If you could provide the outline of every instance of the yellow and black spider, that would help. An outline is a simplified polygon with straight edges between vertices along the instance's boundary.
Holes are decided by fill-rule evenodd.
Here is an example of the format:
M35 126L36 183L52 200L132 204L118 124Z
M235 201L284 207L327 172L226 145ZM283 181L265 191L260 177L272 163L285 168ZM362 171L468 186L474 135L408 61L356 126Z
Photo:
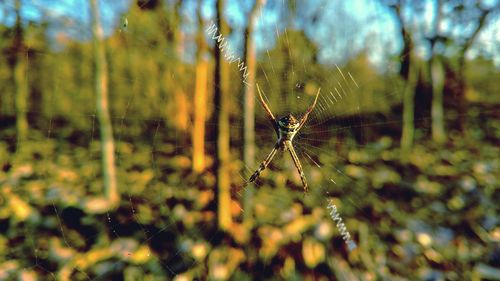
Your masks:
M256 84L259 95L260 102L267 113L277 134L278 139L272 150L249 179L248 183L255 181L263 170L266 169L276 154L277 150L280 149L283 151L289 151L295 165L300 175L303 184L304 192L308 192L308 188L305 176L301 164L292 144L293 139L298 132L306 122L310 113L312 112L316 104L321 89L318 90L313 103L299 121L291 113L279 119L275 118L269 107L264 100L258 84Z

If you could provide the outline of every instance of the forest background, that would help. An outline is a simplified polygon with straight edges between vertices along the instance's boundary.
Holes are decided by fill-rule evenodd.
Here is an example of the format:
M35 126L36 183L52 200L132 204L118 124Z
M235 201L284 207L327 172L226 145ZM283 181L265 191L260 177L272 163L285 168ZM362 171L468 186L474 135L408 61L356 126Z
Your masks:
M0 280L163 280L167 279L265 280L499 280L500 252L499 199L500 77L500 5L498 1L262 1L187 0L87 1L11 0L0 3ZM275 135L255 95L258 82L277 117L292 111L298 117L307 109L319 87L322 94L310 120L295 142L310 185L309 193L303 194L300 179L288 155L274 161L255 184L243 185L274 145ZM349 250L327 207L334 203L357 247ZM209 31L216 26L219 37Z

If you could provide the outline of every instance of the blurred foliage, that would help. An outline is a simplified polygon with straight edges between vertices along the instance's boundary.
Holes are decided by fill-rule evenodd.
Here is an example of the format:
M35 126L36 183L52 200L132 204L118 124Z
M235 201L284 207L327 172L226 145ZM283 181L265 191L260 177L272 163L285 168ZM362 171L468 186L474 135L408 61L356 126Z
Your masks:
M349 253L328 213L324 196L317 188L304 198L300 192L291 192L284 179L288 173L275 168L261 179L265 183L257 190L254 208L255 220L251 226L235 222L229 235L217 233L213 205L213 176L210 171L197 177L190 173L190 161L183 152L170 149L155 153L153 163L150 147L143 142L120 142L118 170L121 190L124 195L121 207L116 211L103 214L95 213L95 207L87 204L99 184L98 140L90 147L75 146L62 139L42 138L31 140L23 154L12 154L7 143L0 143L1 157L0 252L0 275L2 279L22 273L49 278L53 273L62 280L80 280L93 279L162 280L165 275L184 281L206 276L214 280L234 279L247 280L279 278L288 279L321 278L326 280L336 275L338 280L351 280L347 276L355 276L364 280L478 280L498 271L500 234L498 215L499 178L500 172L499 147L484 141L454 138L444 150L424 141L415 146L408 165L399 164L399 149L391 137L385 136L363 148L344 142L337 149L337 153L349 156L331 166L325 165L311 180L313 186L321 185L322 178L337 172L326 170L335 167L350 176L335 178L338 184L331 198L340 210L348 229L358 243L358 248ZM233 215L237 222L242 212L234 201Z
M200 175L192 175L187 138L172 131L176 106L173 87L181 85L189 96L193 94L194 64L189 58L177 58L172 37L172 7L149 0L152 7L132 5L126 16L127 26L120 26L106 40L110 70L111 113L116 136L118 180L123 195L120 209L106 213L97 194L101 192L100 146L93 88L92 45L58 33L53 42L47 32L50 22L26 25L24 32L29 51L29 139L21 144L15 142L14 95L1 94L0 106L0 280L90 280L165 280L165 276L179 280L208 279L261 280L329 280L334 277L339 280L498 280L500 263L499 191L500 169L499 151L500 127L498 83L500 72L490 58L478 57L467 62L468 101L472 103L467 115L469 125L464 136L451 132L446 148L439 147L425 138L427 127L422 127L408 164L400 164L399 127L385 120L398 120L401 80L389 70L379 71L369 63L366 52L361 52L340 67L347 73L352 73L359 83L354 96L343 104L340 112L326 112L337 115L359 114L360 119L376 112L386 116L377 127L366 124L369 142L358 146L352 134L332 136L322 144L323 154L315 155L323 165L321 169L307 167L312 186L321 186L340 171L347 176L335 178L336 186L329 196L339 209L347 228L358 244L358 248L349 253L326 207L325 194L315 187L306 197L300 191L300 178L277 166L263 175L255 195L254 222L242 224L237 189L233 195L232 215L235 222L228 235L216 230L213 159L207 154L208 170ZM308 104L291 101L289 93L297 90L311 97L317 88L330 89L337 85L335 65L319 64L316 57L318 48L302 31L289 29L289 45L280 40L268 53L259 54L258 81L267 81L265 74L276 73L265 86L272 109L302 111ZM0 93L14 93L9 63L3 54L0 63ZM8 52L13 27L0 24L0 50ZM241 125L238 103L233 101L231 121L235 132ZM240 161L233 160L233 186L241 186ZM244 84L231 82L232 97L237 98ZM293 77L289 65L307 66L307 70ZM259 141L267 144L269 136L258 128ZM231 73L231 81L242 81L235 66ZM185 36L186 49L194 48L194 38ZM326 152L333 152L346 158L335 158ZM238 136L236 131L233 146L238 145ZM184 72L179 73L178 64L184 65ZM207 103L210 113L217 107ZM23 145L24 150L16 152L17 145ZM260 155L268 151L263 145Z

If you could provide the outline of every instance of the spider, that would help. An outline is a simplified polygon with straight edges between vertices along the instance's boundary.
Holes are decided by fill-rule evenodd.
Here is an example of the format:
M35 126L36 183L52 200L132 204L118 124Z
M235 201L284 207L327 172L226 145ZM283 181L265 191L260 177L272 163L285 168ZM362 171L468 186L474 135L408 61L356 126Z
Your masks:
M247 184L255 181L263 170L266 169L276 154L278 149L285 151L289 151L295 165L301 178L305 194L308 190L308 187L302 166L292 144L293 139L306 122L310 113L312 112L316 104L321 88L317 92L313 103L307 110L303 116L298 120L290 113L278 119L275 118L269 107L264 100L259 85L256 83L260 101L270 120L277 135L278 139L272 150L258 168L251 176L248 181Z

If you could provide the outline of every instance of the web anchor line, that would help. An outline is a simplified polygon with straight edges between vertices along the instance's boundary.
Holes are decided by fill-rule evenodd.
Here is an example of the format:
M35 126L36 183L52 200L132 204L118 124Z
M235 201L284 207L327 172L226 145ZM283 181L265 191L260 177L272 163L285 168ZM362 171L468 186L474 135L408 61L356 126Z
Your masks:
M248 86L249 84L247 80L249 75L248 71L248 67L244 61L240 57L236 57L234 53L228 44L228 41L219 30L219 29L215 23L213 23L206 29L206 33L211 36L211 39L216 41L216 45L219 50L226 60L231 64L237 60L237 65L238 69L242 74L243 80L242 82Z
M354 250L357 246L357 244L352 240L351 236L341 218L336 206L331 199L329 201L328 199L328 204L327 209L330 209L330 216L333 221L336 222L337 229L338 229L343 239L347 246L349 251L350 251Z

